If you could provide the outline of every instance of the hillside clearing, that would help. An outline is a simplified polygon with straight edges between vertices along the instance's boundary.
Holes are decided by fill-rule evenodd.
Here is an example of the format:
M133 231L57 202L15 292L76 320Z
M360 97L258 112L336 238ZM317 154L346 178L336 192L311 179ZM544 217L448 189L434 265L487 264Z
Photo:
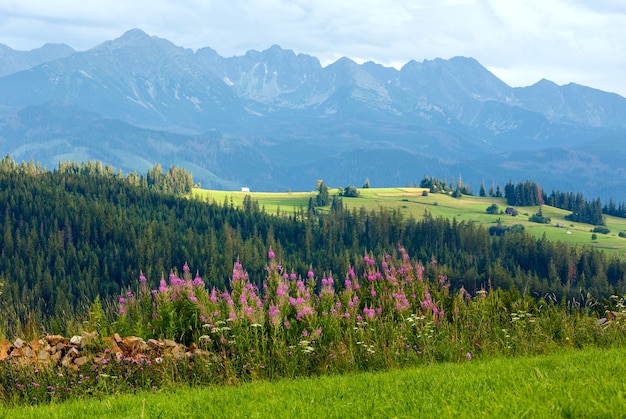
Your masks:
M419 220L427 213L439 217L483 224L487 228L500 222L504 226L520 224L530 233L539 238L545 235L547 240L575 245L589 245L606 251L620 257L626 257L626 238L619 237L619 232L626 232L626 219L605 215L606 225L610 230L610 234L598 234L596 239L592 240L593 225L569 221L564 218L571 212L546 205L541 206L542 213L551 219L551 224L538 224L527 220L538 211L540 207L516 207L519 213L517 217L502 214L486 214L486 208L492 204L497 204L502 213L507 207L506 200L502 198L467 196L454 198L446 194L423 193L427 188L369 188L359 189L359 197L342 199L344 206L351 210L363 208L367 211L377 211L383 208L400 211L404 216ZM288 215L301 210L307 210L310 197L315 199L316 191L308 192L249 192L194 189L193 196L199 199L212 201L217 203L230 202L236 207L243 207L243 200L248 195L263 209L269 213ZM330 196L338 195L338 189L329 189ZM321 207L319 211L328 211L328 207Z

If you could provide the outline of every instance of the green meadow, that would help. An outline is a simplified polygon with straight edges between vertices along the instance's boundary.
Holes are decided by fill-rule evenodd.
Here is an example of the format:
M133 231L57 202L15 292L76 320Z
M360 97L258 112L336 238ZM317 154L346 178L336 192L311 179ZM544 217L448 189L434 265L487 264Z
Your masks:
M610 234L596 234L596 239L592 240L593 225L569 221L563 218L571 212L546 205L541 207L543 215L551 218L551 224L540 224L528 221L528 218L539 211L539 207L516 207L519 213L516 218L505 214L487 214L486 208L495 202L503 213L507 206L505 198L466 196L455 198L447 194L425 194L426 188L381 188L359 189L360 196L355 198L342 198L343 205L350 209L358 209L363 208L368 211L387 209L398 210L405 216L419 220L427 212L436 217L454 218L458 221L472 221L482 224L487 228L500 222L503 226L523 225L528 232L540 239L543 235L551 241L568 243L574 245L587 245L596 247L621 257L626 256L626 239L618 236L619 232L626 232L626 219L610 216L605 216L606 227L610 229ZM193 194L199 199L219 203L228 202L237 207L242 207L244 198L248 195L268 213L288 215L300 209L307 210L309 198L315 198L316 191L306 192L283 192L277 193L257 192L222 191L194 189ZM338 189L329 189L330 196L338 194Z
M400 370L249 383L237 386L218 386L198 388L174 387L153 392L107 396L97 400L85 398L49 405L10 407L0 406L0 417L21 418L71 418L76 417L105 418L187 418L191 417L220 418L296 418L427 417L450 418L495 417L586 417L607 418L622 417L626 408L626 384L623 379L626 369L625 348L591 349L584 350L564 349L548 355L516 358L499 357L494 359L430 365Z

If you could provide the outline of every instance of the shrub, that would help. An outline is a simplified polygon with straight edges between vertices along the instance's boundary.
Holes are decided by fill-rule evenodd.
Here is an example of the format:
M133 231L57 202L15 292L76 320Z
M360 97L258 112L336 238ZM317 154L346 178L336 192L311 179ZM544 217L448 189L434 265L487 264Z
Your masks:
M545 224L549 224L551 222L551 218L543 216L542 210L540 209L537 213L530 217L529 216L529 221L537 223Z
M497 204L494 203L487 207L486 212L489 214L498 214L499 212L499 208Z
M344 197L358 197L359 193L358 189L354 186L347 186L347 187L341 190L340 188L340 195Z

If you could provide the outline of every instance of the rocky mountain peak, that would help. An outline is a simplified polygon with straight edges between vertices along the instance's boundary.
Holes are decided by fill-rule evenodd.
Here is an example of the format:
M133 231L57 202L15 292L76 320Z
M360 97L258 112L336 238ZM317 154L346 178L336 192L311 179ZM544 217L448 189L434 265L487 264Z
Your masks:
M393 163L393 178L401 185L423 175L425 167L416 176L414 160L426 165L430 159L445 156L445 165L492 153L579 145L602 132L626 132L626 98L573 84L563 86L544 80L525 88L511 88L473 58L461 57L408 62L399 70L371 62L359 64L346 56L323 68L317 58L275 45L261 51L250 50L243 55L224 58L208 46L194 52L135 28L88 51L76 52L67 46L50 44L26 54L0 45L0 111L13 115L22 110L21 131L10 130L13 119L0 126L0 138L10 154L19 153L25 135L31 136L28 157L52 166L51 156L74 156L62 150L56 154L48 149L76 137L74 126L82 122L80 138L115 138L116 150L110 156L132 148L134 156L122 159L124 169L136 170L127 162L165 160L160 163L182 162L209 177L232 176L224 184L232 185L240 172L217 166L229 160L232 167L246 171L248 180L277 179L282 169L326 178L319 168L333 166L314 164L331 155L336 159L338 177L350 172L359 178L340 182L362 182L363 178L388 172L368 156L369 150L387 150L388 155L406 163L407 169ZM116 131L105 134L85 119L71 118L81 110L102 118L107 129ZM46 108L55 103L68 106L55 108L57 113L43 121L25 111L34 107ZM348 166L344 164L357 147L364 159ZM165 133L196 135L184 140ZM253 173L245 165L258 167L260 171ZM46 135L54 129L54 143ZM83 156L80 146L76 146L76 156ZM303 160L301 172L295 161ZM493 167L482 179L498 170ZM126 137L128 144L118 145Z

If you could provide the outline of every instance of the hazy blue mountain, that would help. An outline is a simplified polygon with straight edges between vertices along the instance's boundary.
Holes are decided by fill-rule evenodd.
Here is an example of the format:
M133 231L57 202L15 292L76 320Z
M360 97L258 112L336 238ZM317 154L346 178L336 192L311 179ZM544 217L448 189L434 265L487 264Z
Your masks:
M276 45L262 52L248 51L244 56L225 58L221 57L213 50L209 48L204 48L197 51L196 56L199 62L209 71L219 77L241 97L269 104L285 104L279 97L290 94L297 89L309 78L321 71L322 67L316 58L303 54L296 55L292 50L284 50Z
M263 51L249 51L242 56L224 57L208 47L193 51L135 29L82 53L52 43L31 52L17 52L0 45L0 153L10 153L18 160L37 160L50 167L63 160L101 160L125 171L143 171L155 163L188 167L205 187L236 188L244 185L259 190L311 189L320 177L335 186L358 185L368 177L374 187L417 183L425 174L448 178L461 176L466 183L474 184L532 179L547 186L605 196L626 200L626 191L622 157L626 154L626 98L572 83L561 87L545 79L525 88L511 88L472 58L461 57L409 62L399 70L371 62L359 64L345 57L323 68L317 58L274 45Z
M70 56L75 52L72 48L64 44L59 44L47 43L41 47L30 51L16 51L5 45L0 44L0 78L10 74L30 69L41 64Z
M245 114L241 101L229 87L211 73L204 70L195 59L192 51L178 47L168 41L149 36L138 30L131 30L118 39L106 42L87 51L76 53L64 59L53 61L26 71L13 74L0 79L1 101L3 105L12 106L41 105L52 100L69 104L113 118L117 118L138 126L185 132L197 132L239 121Z
M546 80L542 80L529 87L515 89L520 102L520 106L529 110L540 112L552 122L583 126L610 128L626 128L626 121L624 117L626 113L626 100L617 94L609 93L572 83L563 86L559 86L552 82Z

